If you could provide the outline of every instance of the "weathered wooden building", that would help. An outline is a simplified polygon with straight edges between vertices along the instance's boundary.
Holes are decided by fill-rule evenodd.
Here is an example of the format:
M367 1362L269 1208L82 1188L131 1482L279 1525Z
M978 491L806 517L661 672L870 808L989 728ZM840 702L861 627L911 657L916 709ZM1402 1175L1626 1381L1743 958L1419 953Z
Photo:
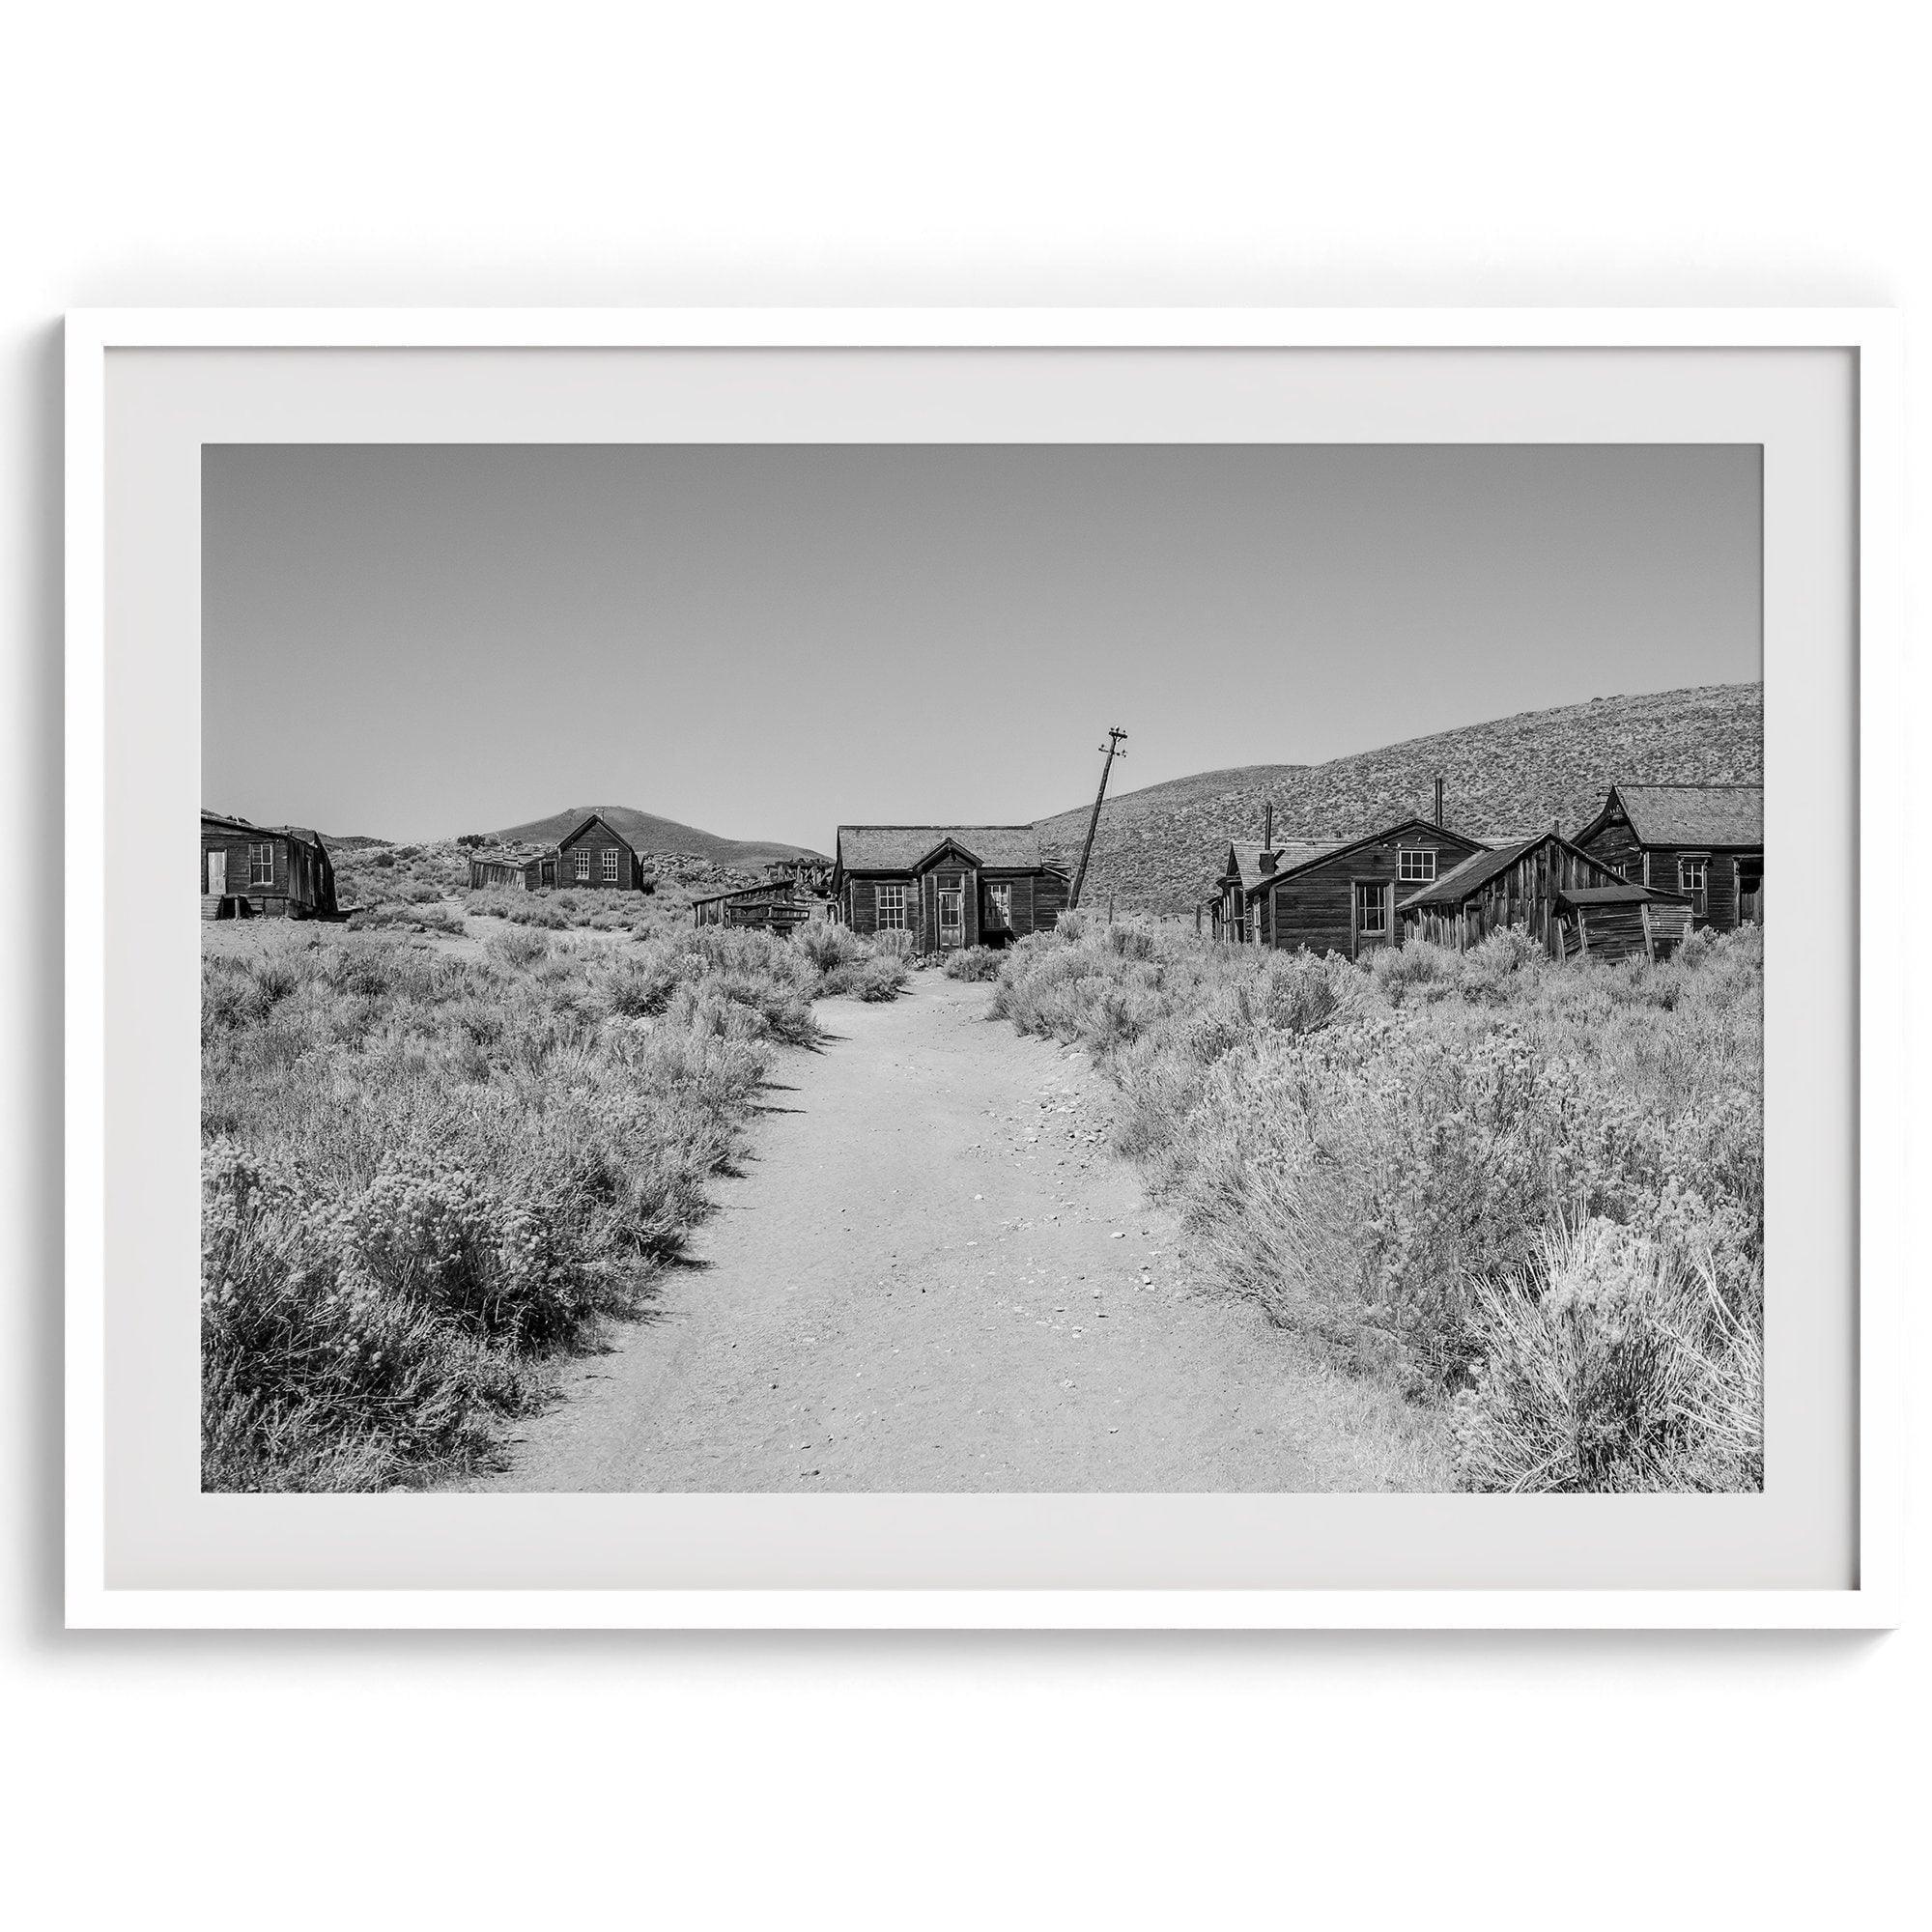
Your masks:
M533 891L556 886L558 859L554 852L525 857L509 854L472 855L469 862L469 886L471 890L489 889Z
M778 878L699 897L691 903L695 926L721 925L728 928L764 930L783 937L813 919L829 916L831 900L810 895L791 878Z
M1623 880L1687 895L1696 923L1721 930L1763 921L1763 788L1761 784L1619 784L1612 786L1601 812L1576 836L1575 843L1615 869Z
M1234 844L1224 867L1216 930L1220 936L1262 946L1360 956L1397 938L1397 901L1404 894L1435 881L1441 873L1485 849L1481 842L1426 817L1415 816L1353 840L1298 840L1255 849Z
M638 851L597 812L589 813L557 842L555 884L563 888L641 891L647 870Z
M1067 901L1069 876L1046 862L1037 831L1033 826L839 826L831 885L839 918L861 934L906 931L919 952L939 952L976 945L998 947L1055 925Z
M203 916L209 919L257 915L332 919L339 918L331 860L318 834L308 829L290 826L258 826L244 819L204 810L201 814L200 880Z
M1689 932L1692 909L1687 896L1626 881L1611 867L1552 831L1470 856L1430 884L1407 895L1398 906L1403 934L1463 949L1504 927L1523 927L1555 957L1664 957Z

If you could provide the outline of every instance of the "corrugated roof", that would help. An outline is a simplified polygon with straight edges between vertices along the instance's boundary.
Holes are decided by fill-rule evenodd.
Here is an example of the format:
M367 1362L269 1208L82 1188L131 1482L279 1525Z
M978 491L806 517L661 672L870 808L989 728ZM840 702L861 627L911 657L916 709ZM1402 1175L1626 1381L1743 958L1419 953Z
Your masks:
M1645 844L1747 845L1763 843L1763 784L1619 784L1615 788L1639 840Z
M847 871L910 872L948 839L953 840L986 867L1035 869L1044 867L1040 837L1035 826L847 825L837 828L838 864Z

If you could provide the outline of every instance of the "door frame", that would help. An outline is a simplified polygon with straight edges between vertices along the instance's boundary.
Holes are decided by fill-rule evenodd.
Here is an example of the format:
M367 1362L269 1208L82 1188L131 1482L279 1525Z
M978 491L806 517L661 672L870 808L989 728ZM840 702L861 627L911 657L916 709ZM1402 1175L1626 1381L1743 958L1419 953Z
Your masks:
M1360 957L1364 949L1364 932L1360 923L1361 887L1375 887L1382 893L1384 923L1379 934L1370 935L1370 945L1384 945L1394 943L1395 881L1371 878L1350 878L1350 895L1351 957Z

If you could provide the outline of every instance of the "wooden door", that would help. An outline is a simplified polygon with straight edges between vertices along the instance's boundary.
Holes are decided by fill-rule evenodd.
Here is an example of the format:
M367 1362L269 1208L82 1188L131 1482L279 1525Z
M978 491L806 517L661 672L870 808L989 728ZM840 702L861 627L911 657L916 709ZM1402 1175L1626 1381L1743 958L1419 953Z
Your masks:
M225 895L227 889L227 853L224 848L206 852L206 893L211 895Z
M937 888L937 943L941 951L960 949L964 943L964 909L965 894L964 881L956 875L946 875L940 878Z

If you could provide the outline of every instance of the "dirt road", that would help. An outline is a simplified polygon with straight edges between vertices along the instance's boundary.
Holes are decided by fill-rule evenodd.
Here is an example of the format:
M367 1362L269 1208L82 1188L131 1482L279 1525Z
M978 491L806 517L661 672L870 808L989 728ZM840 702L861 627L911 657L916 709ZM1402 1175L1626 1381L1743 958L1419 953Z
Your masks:
M566 1370L563 1401L521 1428L507 1472L483 1486L528 1491L1215 1491L1371 1487L1328 1435L1311 1445L1304 1434L1306 1373L1288 1339L1246 1305L1194 1291L1175 1222L1146 1205L1134 1172L1107 1151L1108 1093L1078 1056L987 1019L989 988L925 975L895 1004L825 1003L818 1011L832 1037L819 1052L782 1055L744 1176L718 1183L719 1206L647 1320L615 1330L612 1350Z

